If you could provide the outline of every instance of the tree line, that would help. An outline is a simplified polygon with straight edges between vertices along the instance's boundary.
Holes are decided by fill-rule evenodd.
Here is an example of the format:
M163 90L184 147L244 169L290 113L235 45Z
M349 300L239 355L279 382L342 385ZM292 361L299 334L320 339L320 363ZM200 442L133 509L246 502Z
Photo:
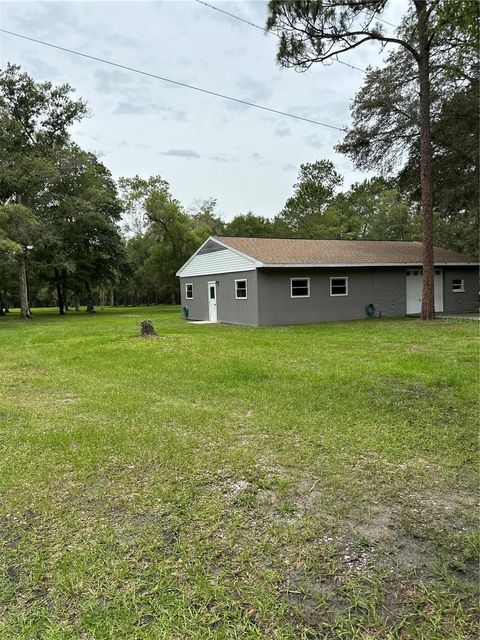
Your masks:
M151 304L178 301L177 270L209 235L306 238L419 240L421 236L421 163L415 61L400 47L389 56L383 68L368 68L363 85L352 103L352 125L337 149L351 158L358 168L376 171L377 176L344 189L343 178L329 159L301 165L292 193L276 216L269 218L250 212L225 220L218 210L215 198L199 201L187 208L174 197L167 181L162 176L120 178L117 182L97 156L80 148L70 137L69 128L88 114L86 102L75 97L71 86L35 81L18 66L9 64L0 74L0 313L19 305L23 317L29 317L31 306L57 306L60 314L82 305L92 312L97 304ZM479 192L478 141L478 54L471 37L455 57L448 49L446 36L444 50L439 46L436 55L436 72L432 77L432 107L431 111L433 236L435 244L474 256L478 256ZM282 56L294 55L286 48Z

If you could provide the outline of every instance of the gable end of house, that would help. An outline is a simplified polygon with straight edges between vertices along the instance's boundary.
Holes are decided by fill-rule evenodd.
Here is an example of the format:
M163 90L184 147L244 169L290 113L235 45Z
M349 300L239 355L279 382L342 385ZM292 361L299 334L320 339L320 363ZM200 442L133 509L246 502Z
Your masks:
M262 264L253 258L210 237L201 246L183 266L178 271L176 275L183 278L188 277L226 273L232 273L250 271L254 270Z

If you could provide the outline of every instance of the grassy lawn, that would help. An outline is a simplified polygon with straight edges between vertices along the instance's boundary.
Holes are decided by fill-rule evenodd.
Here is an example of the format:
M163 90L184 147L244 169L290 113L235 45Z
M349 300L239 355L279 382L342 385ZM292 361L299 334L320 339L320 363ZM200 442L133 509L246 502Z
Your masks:
M156 307L56 316L53 311L36 313L32 321L0 317L0 639L224 640L371 639L454 639L477 638L478 558L477 464L478 322L443 319L431 324L416 320L359 321L312 326L252 329L217 325L189 325L179 319L179 308ZM152 318L160 338L148 341L135 337L140 319Z

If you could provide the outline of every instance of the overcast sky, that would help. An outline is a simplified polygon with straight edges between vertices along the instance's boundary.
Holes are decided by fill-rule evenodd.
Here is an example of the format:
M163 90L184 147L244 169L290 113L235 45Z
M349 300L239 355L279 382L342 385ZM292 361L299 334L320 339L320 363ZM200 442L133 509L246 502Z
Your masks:
M18 63L38 81L51 80L56 83L70 83L89 104L91 115L73 128L73 137L82 147L99 155L115 177L159 174L170 183L172 192L187 208L197 198L215 197L226 220L247 211L270 217L279 212L292 190L300 163L330 158L349 184L366 176L353 170L350 161L332 150L342 134L338 131L257 110L183 88L9 36L0 33L0 60L3 68L7 61ZM2 28L210 90L338 126L349 125L349 103L362 83L363 73L334 62L326 68L319 64L305 74L278 67L275 60L276 38L191 0L171 0L158 2L42 2L2 1L0 5ZM207 2L263 26L266 18L266 1ZM359 67L382 63L380 48L371 43L351 53L343 60ZM391 0L384 19L397 24L407 5L407 0Z

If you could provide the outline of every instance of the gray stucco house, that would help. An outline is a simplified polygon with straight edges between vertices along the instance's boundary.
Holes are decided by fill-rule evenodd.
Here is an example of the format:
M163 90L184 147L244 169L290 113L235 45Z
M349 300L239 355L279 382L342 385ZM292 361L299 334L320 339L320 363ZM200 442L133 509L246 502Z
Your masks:
M366 305L372 304L384 317L420 314L422 283L422 245L418 242L319 240L224 237L210 237L179 270L182 306L188 307L188 319L256 326L297 324L366 318ZM435 306L437 312L456 313L472 313L478 310L478 262L450 250L435 248Z

